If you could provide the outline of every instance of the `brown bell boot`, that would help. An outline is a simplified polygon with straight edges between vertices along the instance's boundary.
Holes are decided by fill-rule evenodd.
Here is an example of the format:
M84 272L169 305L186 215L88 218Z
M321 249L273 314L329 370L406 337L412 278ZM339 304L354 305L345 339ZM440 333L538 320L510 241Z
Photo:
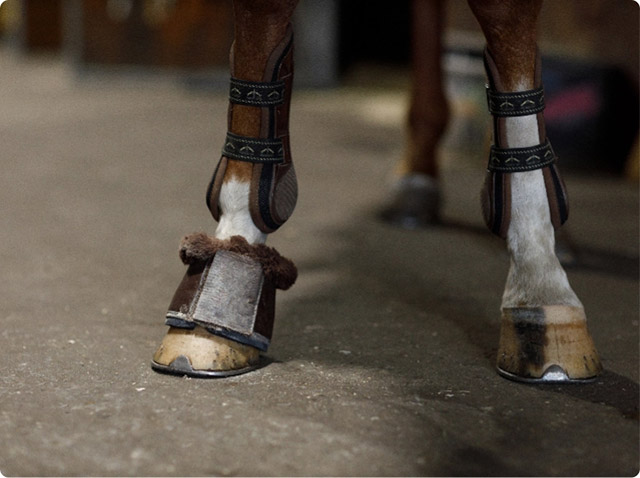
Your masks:
M244 373L255 369L259 364L259 355L268 349L273 330L276 289L286 290L296 281L297 269L291 261L283 257L274 249L261 244L251 245L243 237L235 236L227 240L219 240L200 232L184 237L180 249L180 258L189 267L170 304L165 323L171 328L153 357L152 366L155 371L197 377L224 377Z

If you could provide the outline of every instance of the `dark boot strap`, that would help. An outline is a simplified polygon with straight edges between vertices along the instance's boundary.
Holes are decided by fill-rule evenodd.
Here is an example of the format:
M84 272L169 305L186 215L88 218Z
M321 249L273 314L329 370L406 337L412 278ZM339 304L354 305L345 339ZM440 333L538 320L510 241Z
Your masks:
M228 158L241 161L255 163L274 163L276 164L284 162L284 149L282 139L278 138L269 139L245 137L228 132L226 138L224 146L222 150L222 155Z
M532 147L522 148L499 148L495 146L491 147L489 159L488 170L492 172L497 172L510 173L532 171L537 169L541 169L555 163L556 157L549 141L547 139L543 144Z
M238 79L232 77L230 81L229 99L232 103L240 105L260 107L278 106L284 103L285 97L285 82L281 80L272 82L255 82Z
M504 117L525 116L539 113L543 111L545 107L544 91L542 87L520 92L512 92L506 93L496 91L487 86L486 92L489 111L493 116Z

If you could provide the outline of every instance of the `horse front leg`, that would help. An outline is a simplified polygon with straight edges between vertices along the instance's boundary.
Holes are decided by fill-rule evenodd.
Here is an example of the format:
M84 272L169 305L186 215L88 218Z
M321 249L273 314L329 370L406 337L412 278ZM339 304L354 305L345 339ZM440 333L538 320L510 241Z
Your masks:
M180 256L188 269L171 302L166 318L169 330L153 358L152 366L156 371L198 377L222 377L250 371L258 365L260 351L266 351L270 341L274 318L276 289L288 289L296 279L297 271L293 263L265 244L268 234L279 228L293 212L297 196L297 184L290 153L288 121L293 75L293 37L290 20L298 0L234 0L235 38L230 57L231 75L229 94L228 126L221 157L207 191L207 204L218 225L214 235L197 233L184 237L180 247Z
M498 371L507 377L528 381L579 381L592 378L601 371L601 365L587 328L583 306L571 287L554 251L554 229L567 220L568 208L566 193L557 168L555 155L546 136L543 117L544 97L540 76L540 61L536 44L536 22L543 0L469 0L469 4L486 36L485 64L489 80L488 91L489 109L494 118L494 143L491 150L484 192L484 210L486 223L492 231L506 240L510 256L510 267L502 301L501 334L498 355Z
M396 170L390 204L382 213L384 219L396 225L407 228L423 227L439 222L440 202L440 191L438 179L437 149L446 127L449 115L448 103L445 95L441 59L445 1L441 0L412 0L412 65L410 102L408 116L408 134L406 150Z

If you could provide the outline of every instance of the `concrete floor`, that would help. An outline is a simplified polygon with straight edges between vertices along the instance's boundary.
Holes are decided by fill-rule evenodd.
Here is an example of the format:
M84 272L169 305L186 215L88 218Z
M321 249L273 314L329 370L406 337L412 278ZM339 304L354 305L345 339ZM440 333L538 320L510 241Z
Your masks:
M264 368L243 376L222 380L195 380L155 374L148 363L164 333L163 316L184 269L177 255L177 244L184 233L215 228L203 200L225 130L226 101L223 94L187 90L172 83L93 79L79 83L58 60L27 60L0 55L0 128L2 167L0 182L1 327L0 332L0 471L6 476L233 476L598 475L634 475L638 473L638 187L616 178L566 177L574 207L567 230L579 251L579 262L567 272L574 288L584 303L606 372L595 383L582 386L528 386L504 380L494 372L500 300L509 261L501 241L484 232L477 199L484 168L484 149L463 157L447 150L443 168L445 226L419 231L400 231L377 221L376 212L383 203L386 177L403 147L402 91L345 89L323 93L297 92L292 114L293 150L302 189L297 213L269 242L298 264L301 276L293 289L279 295L274 341Z

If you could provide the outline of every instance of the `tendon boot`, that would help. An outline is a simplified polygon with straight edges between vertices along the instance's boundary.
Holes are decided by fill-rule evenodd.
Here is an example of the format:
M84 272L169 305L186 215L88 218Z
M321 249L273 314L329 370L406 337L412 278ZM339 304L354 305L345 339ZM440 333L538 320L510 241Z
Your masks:
M222 156L211 181L207 193L207 204L215 220L220 221L221 211L219 203L220 193L230 159L252 164L252 172L249 205L252 220L258 229L265 233L275 232L291 215L297 202L297 181L291 157L289 134L289 115L293 78L293 35L290 27L287 36L271 55L261 82L254 82L231 78L229 97L229 128L222 152ZM260 113L260 132L258 137L247 137L231 133L234 110L237 106L257 108Z
M539 57L536 66L535 88L527 91L510 92L505 89L489 52L485 49L485 65L489 81L487 89L488 106L494 121L494 143L491 147L483 195L483 211L486 224L493 233L510 242L510 246L517 250L519 241L534 241L533 237L522 237L523 231L509 231L514 218L512 214L513 185L518 175L541 170L549 211L549 219L554 228L558 228L567 220L569 208L565 187L557 167L557 158L545 133L543 113L545 104L540 72ZM567 299L575 296L566 281L567 297L537 298L551 303L535 303L516 301L516 307L503 298L501 331L497 362L498 373L506 377L522 381L543 382L583 381L594 378L602 368L587 326L584 311L577 298ZM527 287L547 282L553 284L555 280L564 287L566 278L551 246L534 259L551 265L546 271L542 268L527 279ZM521 127L524 123L519 118L526 117L538 124L539 144L528 147L508 147L508 129L514 125ZM524 222L521 215L531 215L537 212L520 204L518 212L520 224ZM547 273L554 278L539 277ZM516 272L526 276L527 271Z

